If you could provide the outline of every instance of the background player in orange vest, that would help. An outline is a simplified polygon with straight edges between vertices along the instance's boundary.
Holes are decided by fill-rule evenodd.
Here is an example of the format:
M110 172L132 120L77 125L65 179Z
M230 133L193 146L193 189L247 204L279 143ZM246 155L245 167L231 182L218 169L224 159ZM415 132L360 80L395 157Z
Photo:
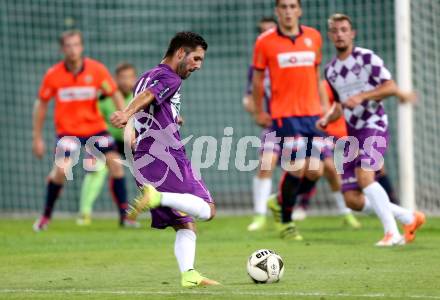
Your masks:
M108 134L105 122L98 110L97 101L99 93L111 96L119 109L124 108L124 101L121 94L117 89L116 84L103 64L95 60L83 56L83 41L81 31L73 30L62 33L60 40L60 45L65 59L50 68L45 75L39 91L39 97L35 104L33 119L33 152L37 158L43 158L45 147L42 130L48 106L50 100L55 97L55 115L54 119L57 138L57 143L55 157L55 163L48 177L45 207L42 216L35 222L33 227L35 231L46 229L52 215L53 208L63 186L67 173L71 168L74 155L79 155L81 145L85 145L91 136L97 140L86 146L88 152L93 150L92 145L99 151L104 154L111 178L111 190L115 197L120 211L120 225L130 221L125 218L125 211L127 207L127 196L124 177L124 171L122 165L116 162L120 157L116 150L114 139Z
M277 201L273 199L269 200L269 205L279 226L280 237L288 239L303 240L291 218L292 209L296 202L296 195L300 192L307 192L323 174L322 153L321 154L323 133L316 129L315 124L322 112L321 105L327 103L325 92L320 86L320 71L322 39L318 31L310 27L300 24L299 20L302 14L301 0L277 0L275 10L280 25L275 29L269 30L259 36L255 46L253 64L255 70L253 78L253 98L255 102L254 116L256 123L263 127L272 127L277 136L281 138L280 144L282 148L282 168L287 169L281 181ZM270 114L263 109L263 89L264 71L269 68L271 87ZM292 169L292 162L295 163Z

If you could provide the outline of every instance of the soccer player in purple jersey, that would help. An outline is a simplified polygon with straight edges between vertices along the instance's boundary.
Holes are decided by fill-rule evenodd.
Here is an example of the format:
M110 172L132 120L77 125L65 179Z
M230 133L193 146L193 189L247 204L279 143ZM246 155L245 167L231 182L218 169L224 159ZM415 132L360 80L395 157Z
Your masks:
M368 213L375 212L383 225L385 234L383 239L376 243L377 246L392 246L412 242L415 237L416 230L425 223L425 215L420 212L413 212L391 203L387 194L381 185L375 179L377 173L383 165L383 156L386 150L389 137L388 132L388 120L382 102L385 97L396 96L403 102L411 102L415 100L415 93L401 91L392 79L390 73L384 65L382 59L371 50L354 46L353 42L355 35L350 17L342 14L334 14L329 18L328 23L329 28L328 35L337 50L337 54L326 67L325 76L334 92L335 100L331 110L321 119L317 123L317 127L322 130L330 123L343 114L346 120L348 136L356 138L360 146L355 151L355 159L344 164L342 177L344 197L347 204L352 209ZM400 234L395 218L403 224L404 238ZM351 147L346 147L346 155L348 155Z
M134 89L134 98L124 110L115 112L111 117L111 121L115 127L121 128L126 125L130 117L134 115L134 122L136 133L136 143L134 157L135 180L141 189L141 193L129 210L128 214L133 220L142 212L150 210L152 217L152 227L162 229L171 226L176 231L175 254L182 277L181 281L182 287L190 287L206 285L216 285L220 283L201 276L194 268L196 244L196 229L193 217L206 221L211 220L215 215L216 211L214 201L202 180L194 175L190 161L186 156L185 150L178 129L178 121L181 98L180 90L182 81L201 68L208 45L200 35L190 32L179 32L171 40L164 58L160 64L144 73L137 82Z
M281 150L278 144L273 142L265 136L272 131L270 128L264 128L261 133L262 146L259 150L260 162L257 173L253 179L253 200L255 215L251 224L248 225L247 230L250 231L257 231L262 229L266 226L267 200L271 194L272 186L272 175L280 155ZM254 101L252 95L252 80L254 71L253 66L250 66L248 72L246 92L243 98L243 105L246 111L253 115L254 112ZM274 18L270 17L263 17L258 24L258 28L260 34L272 28L275 28L277 24ZM271 92L270 87L270 80L268 71L266 69L264 81L264 100L267 111L268 111Z

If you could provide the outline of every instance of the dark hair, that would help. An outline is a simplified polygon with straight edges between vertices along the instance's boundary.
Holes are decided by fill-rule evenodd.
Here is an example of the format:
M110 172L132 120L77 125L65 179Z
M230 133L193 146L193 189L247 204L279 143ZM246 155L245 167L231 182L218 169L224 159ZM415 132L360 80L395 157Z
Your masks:
M208 45L201 35L193 32L186 31L184 32L178 32L171 40L168 47L165 57L169 57L173 56L175 52L179 49L183 47L187 53L195 50L199 46L206 51L208 47Z
M351 28L353 29L353 24L351 18L347 15L340 13L336 13L332 15L328 18L328 27L330 28L331 23L335 22L346 21L349 23Z
M270 16L264 16L266 17L262 17L259 21L258 23L262 23L271 22L276 23L276 19L274 17Z
M63 47L65 38L77 35L80 37L81 41L82 44L83 42L83 36L81 31L79 30L73 29L75 30L71 30L65 31L59 36L59 43L61 47L62 45Z
M135 71L136 73L136 69L135 66L131 64L126 62L122 62L116 66L115 73L117 75L122 72L130 69Z
M279 2L279 0L275 0L275 6L278 6ZM300 7L302 7L301 0L297 0Z

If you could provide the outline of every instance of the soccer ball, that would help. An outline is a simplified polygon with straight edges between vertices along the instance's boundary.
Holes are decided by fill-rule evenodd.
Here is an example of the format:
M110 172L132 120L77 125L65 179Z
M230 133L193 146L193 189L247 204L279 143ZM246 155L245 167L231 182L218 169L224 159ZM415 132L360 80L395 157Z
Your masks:
M284 273L284 264L282 258L272 250L264 249L260 249L251 254L248 260L247 265L247 270L248 274L255 283L274 283L279 281L282 277Z

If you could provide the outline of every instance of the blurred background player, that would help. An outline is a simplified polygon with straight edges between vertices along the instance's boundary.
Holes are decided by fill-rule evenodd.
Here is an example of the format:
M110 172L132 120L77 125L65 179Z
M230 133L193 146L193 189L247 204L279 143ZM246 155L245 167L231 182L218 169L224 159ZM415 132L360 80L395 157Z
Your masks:
M326 134L330 137L334 137L334 142L326 141L324 153L324 175L330 187L332 197L335 201L338 213L343 216L344 224L356 229L360 228L361 224L353 214L351 210L346 206L343 195L341 192L341 180L339 175L336 170L334 159L335 144L338 139L346 137L347 135L346 127L344 119L342 115L340 118L326 127ZM309 193L301 195L299 203L294 209L292 217L295 221L305 220L306 216L306 211L309 205L310 198L315 194L316 186ZM329 104L332 105L334 101L334 95L327 81L322 79L321 84L323 85L329 100Z
M390 202L388 195L383 188L375 179L376 173L382 167L384 154L387 148L388 140L388 121L382 102L385 97L396 96L403 102L410 102L415 100L414 93L401 91L392 79L390 73L385 67L382 59L370 50L354 46L355 33L350 17L342 14L333 14L328 21L328 35L338 53L325 68L325 76L335 95L335 102L329 112L317 122L317 127L323 130L328 123L337 120L343 113L346 121L348 136L356 138L360 148L356 150L354 160L344 164L342 177L344 197L347 204L350 208L367 213L374 211L382 223L384 230L384 238L375 244L382 247L406 244L414 240L416 230L425 223L425 215L420 212L412 212ZM403 224L404 238L400 234L395 218ZM348 146L344 154L348 155ZM379 159L375 154L380 154Z
M164 58L160 64L144 73L139 79L135 87L134 98L124 111L117 111L112 115L111 120L116 127L120 128L126 125L130 117L135 114L135 125L137 141L134 156L134 166L137 184L141 189L141 194L135 201L129 212L129 216L134 219L142 212L151 209L152 227L160 229L171 227L176 231L175 252L181 274L181 286L186 287L192 287L206 285L216 285L220 283L201 276L194 268L196 244L196 230L194 218L206 221L211 220L215 215L215 204L203 181L195 177L190 161L187 157L178 130L179 115L181 100L180 90L182 81L201 68L208 45L200 35L190 32L179 32L172 39ZM147 158L149 163L145 164Z
M301 0L277 0L275 4L275 10L278 20L278 27L267 31L259 36L256 42L253 61L254 72L253 79L253 98L255 102L254 117L257 124L265 128L271 127L281 139L280 143L283 147L282 158L282 167L291 169L283 174L277 199L270 199L268 203L274 215L281 238L296 240L302 240L302 236L298 232L291 216L293 207L296 202L296 197L299 192L308 192L323 173L322 158L322 143L314 138L323 137L323 133L317 130L314 125L323 111L321 107L328 104L325 93L320 86L320 76L319 65L321 61L321 53L322 41L320 33L315 29L300 24L299 20L302 14ZM270 113L264 110L263 99L264 78L266 69L269 69L271 89ZM296 158L297 154L305 152L305 158ZM301 167L294 169L290 167L293 162Z
M39 92L39 98L35 104L33 119L33 152L37 158L42 158L45 151L45 146L42 134L42 130L48 106L50 100L55 96L55 111L54 120L57 137L57 143L55 153L55 163L48 177L45 207L42 216L35 222L33 227L35 231L46 229L51 218L54 205L62 189L65 179L65 172L71 168L72 160L69 156L80 150L81 145L85 144L90 137L96 137L98 142L94 144L95 148L105 155L112 182L111 189L116 199L120 214L120 224L124 223L127 204L127 197L123 166L115 161L121 157L116 151L113 138L108 134L105 122L97 108L97 96L99 92L112 98L119 110L124 107L124 101L110 74L103 64L95 60L83 56L83 41L81 31L73 30L62 33L60 40L60 45L65 59L51 67L44 76ZM80 144L76 143L79 138Z
M80 216L77 220L77 224L83 226L91 225L91 215L94 203L103 187L108 171L103 162L96 160L97 170L93 172L87 172L84 178L81 190L80 205L79 212ZM115 77L117 85L124 98L126 106L131 101L132 97L132 91L137 79L136 69L132 64L126 63L121 63L116 68L115 73ZM106 122L108 131L111 135L114 138L117 150L122 157L125 157L124 150L124 135L123 130L115 127L111 124L110 119L111 114L116 111L116 108L112 98L105 95L99 100L99 109ZM139 227L139 223L128 220L126 220L120 225L127 227ZM118 202L114 199L116 204Z
M330 188L334 196L339 214L344 215L344 223L354 228L359 228L360 224L346 205L342 194L337 192L341 190L341 180L339 175L336 171L333 159L334 144L328 145L332 155L328 156L324 159L324 174L330 186ZM299 203L294 209L292 217L294 221L299 221L304 220L307 216L307 211L309 207L310 199L316 194L316 188L313 188L309 193L301 195ZM377 176L377 180L386 191L392 203L399 204L399 201L397 197L392 184L385 170L385 166L383 166ZM342 115L338 120L328 125L325 130L328 136L334 136L336 140L347 136L346 126L344 117ZM329 100L330 105L332 105L334 101L334 95L326 79L321 82L324 84ZM332 157L331 161L329 157Z
M271 142L265 139L267 132L268 134L271 130L266 128L261 131L262 146L259 151L260 159L259 169L253 179L253 202L255 215L252 222L247 228L250 231L261 230L266 225L267 201L271 193L272 187L272 173L276 166L280 153L279 145L273 143L270 145L266 145ZM253 66L250 66L248 70L247 84L246 93L243 98L243 105L246 111L253 115L254 111L254 101L252 98L252 88ZM260 34L277 26L275 19L271 17L263 17L258 24L258 29ZM265 70L264 85L264 97L265 109L269 110L270 92L270 80L268 70ZM266 168L262 168L262 161L270 162L270 169Z

